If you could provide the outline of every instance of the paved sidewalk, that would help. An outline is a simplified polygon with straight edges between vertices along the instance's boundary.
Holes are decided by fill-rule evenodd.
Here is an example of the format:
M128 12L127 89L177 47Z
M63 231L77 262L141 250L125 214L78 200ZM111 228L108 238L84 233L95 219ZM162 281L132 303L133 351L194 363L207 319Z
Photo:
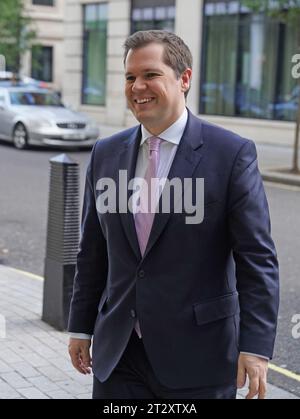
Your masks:
M0 329L0 399L15 399L19 398L34 399L90 398L92 380L91 376L84 376L74 370L69 360L67 348L68 337L66 333L59 332L41 321L43 282L9 268L0 266L0 314L3 322L3 315L6 321L6 338L1 338L4 331Z
M92 377L82 375L76 372L71 365L67 350L68 334L58 331L41 321L43 282L39 277L0 265L0 392L0 399L60 399L73 398L78 399L91 398ZM294 395L270 385L268 398L274 399L296 399ZM240 399L245 392L240 391Z

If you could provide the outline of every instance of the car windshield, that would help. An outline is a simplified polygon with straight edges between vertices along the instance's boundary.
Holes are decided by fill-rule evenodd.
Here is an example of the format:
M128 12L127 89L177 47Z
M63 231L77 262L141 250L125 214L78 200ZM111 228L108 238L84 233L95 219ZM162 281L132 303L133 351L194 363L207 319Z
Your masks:
M59 98L59 96L54 93L50 92L45 92L23 91L10 91L10 100L12 105L48 106L63 106Z

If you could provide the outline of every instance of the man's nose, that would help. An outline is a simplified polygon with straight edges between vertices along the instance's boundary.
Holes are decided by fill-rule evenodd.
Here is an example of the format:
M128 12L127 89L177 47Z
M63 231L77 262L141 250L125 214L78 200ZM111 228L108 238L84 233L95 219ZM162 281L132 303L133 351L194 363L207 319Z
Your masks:
M132 91L134 92L144 90L146 87L146 85L145 81L139 78L136 78L132 86Z

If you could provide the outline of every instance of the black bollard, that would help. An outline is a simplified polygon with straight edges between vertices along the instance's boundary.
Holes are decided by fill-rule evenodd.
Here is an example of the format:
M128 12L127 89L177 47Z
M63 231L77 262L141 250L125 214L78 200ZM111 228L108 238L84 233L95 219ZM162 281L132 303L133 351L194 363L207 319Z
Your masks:
M50 187L48 213L48 220L45 265L43 307L42 320L59 330L65 330L67 327L70 303L72 294L77 252L78 250L80 230L80 213L79 164L73 161L65 154L62 154L50 160Z

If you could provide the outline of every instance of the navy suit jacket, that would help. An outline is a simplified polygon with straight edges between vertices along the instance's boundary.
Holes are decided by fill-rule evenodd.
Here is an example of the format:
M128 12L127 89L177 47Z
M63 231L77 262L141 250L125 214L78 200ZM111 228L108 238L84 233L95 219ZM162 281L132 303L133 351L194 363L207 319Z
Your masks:
M82 233L69 320L69 331L93 334L93 372L102 383L108 378L122 356L138 316L146 352L157 377L162 384L173 389L215 385L231 382L236 379L238 353L244 351L272 357L276 330L279 296L278 266L275 248L271 238L268 206L260 174L258 170L256 150L253 142L199 119L189 112L188 121L169 174L169 178L204 178L204 221L199 224L185 224L185 213L156 214L146 251L142 258L140 252L132 213L97 213L96 202L99 192L96 188L97 180L106 177L113 178L118 185L118 170L127 170L129 180L134 176L141 135L140 125L97 142L93 149L87 173L82 222Z

